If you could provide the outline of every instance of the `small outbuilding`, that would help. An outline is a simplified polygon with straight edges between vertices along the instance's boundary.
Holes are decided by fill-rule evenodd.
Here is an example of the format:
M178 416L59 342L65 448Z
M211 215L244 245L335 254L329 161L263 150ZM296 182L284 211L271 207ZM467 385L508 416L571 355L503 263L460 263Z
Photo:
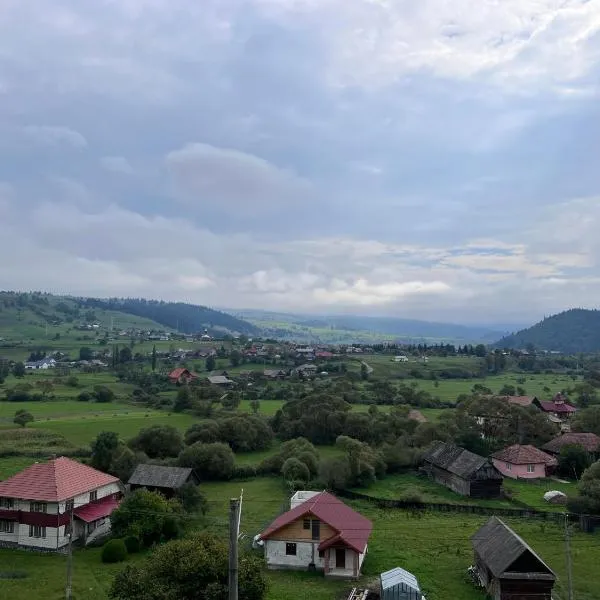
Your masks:
M397 567L380 574L380 583L381 591L380 596L381 600L421 600L423 599L418 582L415 576L402 568Z
M528 544L499 518L493 517L471 537L474 551L475 571L480 582L492 600L552 600L552 590L556 577L552 570Z
M459 494L476 498L494 498L500 496L503 479L502 475L489 459L473 453L453 444L436 440L430 446L423 456L422 470L435 481Z
M197 485L199 480L192 468L175 467L147 464L141 464L136 467L128 482L131 490L142 488L162 493L165 497L173 497L183 485L190 482Z

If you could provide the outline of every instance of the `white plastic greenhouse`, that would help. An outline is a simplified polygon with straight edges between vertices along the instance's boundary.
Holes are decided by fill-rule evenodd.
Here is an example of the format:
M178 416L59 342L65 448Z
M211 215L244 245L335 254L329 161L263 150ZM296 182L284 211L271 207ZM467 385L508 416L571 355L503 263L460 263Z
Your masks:
M416 577L409 572L398 567L380 574L381 592L381 600L424 600Z

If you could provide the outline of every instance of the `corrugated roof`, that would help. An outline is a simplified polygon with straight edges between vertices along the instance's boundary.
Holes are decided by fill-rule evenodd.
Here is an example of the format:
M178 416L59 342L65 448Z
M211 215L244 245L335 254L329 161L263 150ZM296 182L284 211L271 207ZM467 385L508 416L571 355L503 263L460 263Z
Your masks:
M177 489L186 483L192 472L192 468L187 468L164 466L148 464L141 464L137 466L129 480L129 484L154 487Z
M119 481L116 477L106 474L91 467L65 457L60 457L45 463L39 463L31 466L10 478L0 483L0 496L28 500L55 502L70 499L80 494L86 493Z
M88 523L110 515L119 506L119 501L112 496L108 496L100 500L101 501L91 503L76 509L73 511L74 516Z
M523 445L515 444L492 454L493 458L508 463L517 465L530 464L537 464L556 465L558 461L554 457L538 449L531 445Z
M380 581L382 590L389 589L398 585L402 585L417 592L420 592L420 588L417 580L415 576L409 572L399 567L395 568L380 574Z
M482 457L453 444L435 440L423 456L423 460L459 476L465 479L469 479L471 477L484 466L490 462L487 458ZM501 473L497 473L497 478L502 479Z
M560 453L561 448L568 445L579 445L585 448L589 452L597 452L600 448L600 437L593 433L574 433L566 433L553 439L543 446L541 447L545 450L556 454Z
M372 530L372 522L367 519L327 492L322 492L276 518L266 530L259 535L263 539L267 539L283 527L309 514L314 516L336 530L337 534L319 544L320 551L336 543L340 542L354 549L358 552L363 552L366 546Z
M234 382L227 377L222 375L216 375L214 376L208 376L208 379L211 384L225 384L232 383Z
M511 565L525 553L530 553L540 567L534 573L550 575L555 578L554 572L550 568L527 543L501 520L494 516L471 537L473 548L485 563L495 577L498 578L510 570Z

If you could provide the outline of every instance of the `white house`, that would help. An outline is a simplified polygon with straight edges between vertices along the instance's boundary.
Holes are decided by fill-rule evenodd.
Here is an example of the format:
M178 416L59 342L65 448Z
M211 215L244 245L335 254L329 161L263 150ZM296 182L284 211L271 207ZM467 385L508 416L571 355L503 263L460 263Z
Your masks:
M122 486L117 478L65 457L60 457L45 463L37 463L0 483L0 547L24 547L45 550L58 551L68 544L72 524L73 541L78 540L84 545L110 532L110 514L117 507L122 494Z
M263 543L268 568L274 569L321 570L327 577L358 578L367 550L367 543L372 530L372 523L364 517L327 492L316 492L302 491L295 494L291 500L291 509L275 519L268 528L258 536Z

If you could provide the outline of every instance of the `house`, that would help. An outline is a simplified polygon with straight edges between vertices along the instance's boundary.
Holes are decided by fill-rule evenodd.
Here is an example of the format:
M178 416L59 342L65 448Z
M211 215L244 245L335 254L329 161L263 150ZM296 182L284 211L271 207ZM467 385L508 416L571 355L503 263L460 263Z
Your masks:
M489 459L479 456L453 444L436 440L428 449L423 456L423 463L422 470L437 482L462 495L477 498L492 498L500 496L503 478L501 474Z
M334 357L334 353L333 353L329 351L320 351L316 353L315 357L319 359L330 359Z
M188 383L195 379L199 376L185 368L177 368L170 372L168 376L171 383L180 384Z
M65 457L60 457L45 463L37 463L0 483L0 546L29 548L42 550L59 551L69 543L69 533L72 527L72 539L87 544L110 533L110 514L118 505L122 492L122 486L117 478Z
M501 520L492 516L471 538L474 552L476 574L492 600L552 600L552 590L556 577L550 568L528 544Z
M45 358L38 361L24 362L25 369L32 370L40 369L45 370L56 367L56 359L49 357L51 358Z
M411 409L408 414L408 419L416 421L420 423L424 423L427 422L427 418L422 414L422 412L416 409Z
M279 369L265 369L263 373L264 376L270 379L281 379L285 378L286 374L287 373L283 370Z
M135 469L128 482L131 490L142 488L159 492L168 498L173 497L184 484L189 483L198 484L199 480L192 468L185 468L155 465L149 464L140 464Z
M596 458L600 453L600 437L593 433L582 433L568 432L570 433L565 433L551 440L542 447L543 450L555 456L559 455L563 447L571 445L578 445L583 447L588 452Z
M408 362L409 360L407 356L403 355L398 355L400 356L395 356L393 360L398 363L401 362Z
M317 369L316 365L310 364L304 364L297 367L295 371L298 375L305 376L312 376L316 375Z
M234 384L235 382L227 377L226 375L213 375L207 377L209 382L214 385L220 385L229 386Z
M557 466L558 462L556 458L549 454L530 445L523 445L515 444L492 454L492 461L494 465L504 476L516 479L533 479L544 478L550 475Z
M328 492L315 492L299 491L292 497L290 510L277 517L259 536L264 544L265 554L268 568L274 569L323 570L326 577L355 578L360 575L362 564L367 551L368 540L372 530L372 523Z
M557 393L551 401L539 401L536 403L540 409L550 417L555 417L559 422L563 422L567 420L577 411L576 407L569 405L564 394Z

